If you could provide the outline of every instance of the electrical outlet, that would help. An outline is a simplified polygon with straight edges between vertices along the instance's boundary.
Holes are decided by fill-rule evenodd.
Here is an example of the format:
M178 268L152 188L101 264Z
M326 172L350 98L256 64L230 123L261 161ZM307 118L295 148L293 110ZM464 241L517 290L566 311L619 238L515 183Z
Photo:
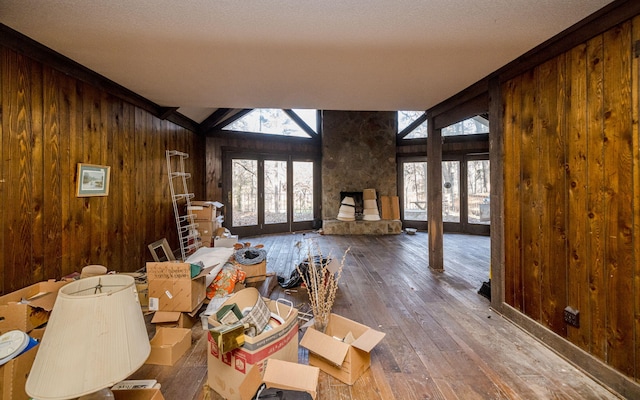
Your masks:
M580 324L579 323L579 311L569 306L567 306L564 310L564 321L569 325L579 328Z

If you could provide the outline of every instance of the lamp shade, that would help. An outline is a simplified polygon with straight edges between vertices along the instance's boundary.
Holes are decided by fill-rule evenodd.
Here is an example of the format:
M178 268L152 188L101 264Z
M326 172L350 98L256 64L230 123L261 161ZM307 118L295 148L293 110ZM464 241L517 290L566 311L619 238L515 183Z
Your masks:
M25 386L27 394L37 400L75 398L104 389L126 378L144 364L150 353L150 344L133 277L127 275L113 274L81 279L61 287Z

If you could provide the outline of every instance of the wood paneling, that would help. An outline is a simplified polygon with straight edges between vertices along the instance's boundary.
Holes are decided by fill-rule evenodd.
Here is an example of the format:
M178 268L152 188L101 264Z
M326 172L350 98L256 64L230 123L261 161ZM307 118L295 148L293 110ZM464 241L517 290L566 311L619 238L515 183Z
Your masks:
M635 56L632 60L631 90L632 89L631 101L632 117L632 154L633 188L634 192L640 191L640 131L639 127L640 111L640 59ZM640 332L640 295L640 271L638 271L638 265L640 262L640 240L637 239L640 232L640 212L633 213L633 254L632 263L635 267L632 291L633 305L635 317L634 322L635 341L633 349L635 356L635 375L637 379L640 375L640 342L639 338ZM636 44L640 42L640 15L633 19L632 28L632 43ZM640 196L633 196L633 210L640 210Z
M606 261L605 271L607 279L605 288L607 309L606 338L608 363L626 375L633 375L635 370L633 353L629 351L633 346L635 338L633 330L633 275L639 270L633 263L633 214L640 211L633 209L633 193L631 105L631 23L626 23L604 33L604 133L606 140L604 148L605 174L607 182L606 201Z
M0 129L0 211L2 226L0 233L0 292L5 293L45 279L59 278L77 271L87 264L102 264L115 271L132 271L141 268L150 256L146 245L165 236L175 249L178 245L166 171L165 149L173 149L191 153L186 167L193 176L190 189L199 196L204 196L204 139L191 132L168 121L163 121L146 111L89 84L78 80L12 50L0 46L0 97L2 114ZM108 197L76 198L76 170L78 162L111 166L111 183Z
M587 110L584 106L587 100L586 69L586 45L582 44L573 49L568 55L567 69L568 79L568 87L566 93L571 93L568 109L566 114L567 146L567 187L568 193L567 216L582 216L582 218L569 218L567 230L569 258L568 262L567 281L573 283L567 286L567 305L582 311L580 316L582 325L590 326L589 299L589 269L588 238L584 233L588 232L587 191L587 157L588 153L587 136ZM567 335L570 340L584 350L588 350L590 337L589 329L576 329L572 327L567 327Z
M638 64L632 53L632 36L640 27L637 19L622 24L503 83L502 92L504 105L505 199L505 302L625 375L639 380L634 349L639 348L635 321L640 313L637 276L640 272L637 262L639 243L636 227L640 218L638 182L637 95ZM568 305L580 311L580 327L569 326L563 320L563 310Z
M587 216L589 223L589 235L587 235L590 267L588 272L589 282L589 310L591 324L588 329L591 337L590 352L601 359L605 358L604 324L605 318L604 283L604 258L603 199L604 171L603 148L604 138L602 126L603 113L602 92L603 79L602 72L602 36L590 40L587 44L587 102L583 107L587 109L588 120L587 133L588 150L587 163Z
M504 270L504 292L505 302L523 312L522 283L523 272L521 252L522 246L521 217L520 208L521 164L519 147L519 128L516 123L519 113L522 108L522 97L519 93L521 86L521 78L517 77L505 84L503 96L505 100L504 123L504 153L504 196L503 203L509 206L509 217L504 219L504 242L510 244L505 246L505 265L510 266Z

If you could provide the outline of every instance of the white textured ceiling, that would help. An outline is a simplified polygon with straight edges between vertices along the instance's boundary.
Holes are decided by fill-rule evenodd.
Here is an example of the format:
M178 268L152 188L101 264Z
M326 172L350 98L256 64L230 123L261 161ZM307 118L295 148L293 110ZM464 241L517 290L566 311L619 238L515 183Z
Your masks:
M314 0L0 0L0 22L47 46L162 106L181 107L179 111L200 123L214 108L310 108L344 110L424 110L453 95L611 2L607 0Z

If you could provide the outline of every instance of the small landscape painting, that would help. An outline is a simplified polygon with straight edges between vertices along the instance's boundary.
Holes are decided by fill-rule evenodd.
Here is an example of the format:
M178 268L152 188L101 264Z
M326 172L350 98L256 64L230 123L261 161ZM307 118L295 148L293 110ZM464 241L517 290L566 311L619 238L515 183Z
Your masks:
M77 186L77 197L103 196L107 196L109 191L110 167L97 165L78 163Z

